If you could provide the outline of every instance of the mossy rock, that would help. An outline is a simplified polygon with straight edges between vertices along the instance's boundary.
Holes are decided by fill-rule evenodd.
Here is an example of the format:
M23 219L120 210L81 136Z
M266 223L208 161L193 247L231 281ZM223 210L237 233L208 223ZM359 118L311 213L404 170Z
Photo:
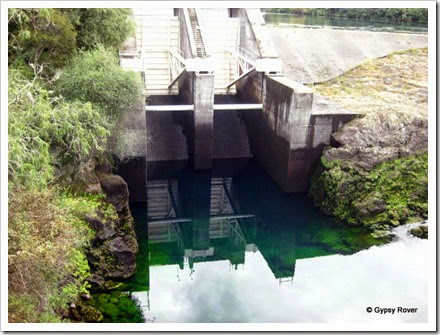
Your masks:
M409 231L413 236L418 237L423 239L427 239L428 237L428 226L426 225L422 225L422 226L411 228Z
M106 304L109 300L109 296L110 295L102 293L104 294L99 294L97 301L98 305L102 305Z
M85 322L99 322L103 320L103 315L99 309L89 305L84 304L78 306L82 319Z
M390 160L374 166L370 171L341 160L329 161L323 157L312 179L309 194L313 199L315 205L319 207L324 213L335 216L339 219L349 224L373 227L380 225L395 226L406 223L414 216L419 216L426 218L428 214L427 191L427 154L412 156Z

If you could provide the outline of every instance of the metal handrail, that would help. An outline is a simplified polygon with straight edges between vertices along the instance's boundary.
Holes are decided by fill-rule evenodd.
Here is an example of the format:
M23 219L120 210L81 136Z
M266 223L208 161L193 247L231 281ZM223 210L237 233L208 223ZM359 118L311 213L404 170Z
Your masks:
M192 29L190 20L188 12L188 8L183 8L183 12L185 23L187 34L189 39L190 49L191 47L192 58L193 58L197 55L197 51L196 44L194 39L194 35Z
M260 58L257 54L241 47L237 46L236 51L238 53L252 60L253 61L255 61Z

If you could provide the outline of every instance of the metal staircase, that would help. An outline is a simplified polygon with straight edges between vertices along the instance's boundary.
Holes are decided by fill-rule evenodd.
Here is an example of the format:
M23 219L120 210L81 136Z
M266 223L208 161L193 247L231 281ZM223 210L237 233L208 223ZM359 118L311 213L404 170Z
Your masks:
M234 74L230 64L230 60L226 50L231 49L236 49L238 44L239 30L239 19L229 17L226 8L216 8L214 9L199 9L199 16L200 26L203 31L203 37L205 37L205 44L208 54L211 58L214 65L214 70L215 78L214 82L215 94L236 94L235 84L229 87L230 79Z
M136 29L135 36L128 38L120 54L120 62L121 66L141 73L144 81L146 95L178 95L178 81L187 69L188 62L180 48L180 33L181 26L178 16L174 16L172 9L150 8L133 8L133 18L136 23ZM215 74L214 84L215 94L236 94L235 82L245 76L248 69L242 66L237 70L243 60L229 51L236 50L239 43L240 21L236 18L230 18L226 8L203 9L199 8L187 8L184 15L186 28L191 40L192 57L207 59L207 63ZM195 71L193 65L189 71Z
M191 25L192 30L197 52L197 57L202 57L202 58L206 57L206 52L201 34L201 32L196 12L195 8L188 8L188 14L190 19Z
M134 70L142 73L146 92L149 95L161 95L178 94L178 89L177 85L170 85L177 74L170 64L170 53L174 53L178 50L180 39L180 31L178 18L174 16L172 9L150 8L133 8L133 18L136 23L135 37L130 40L131 44L128 50L123 50L120 54L120 62L122 67Z

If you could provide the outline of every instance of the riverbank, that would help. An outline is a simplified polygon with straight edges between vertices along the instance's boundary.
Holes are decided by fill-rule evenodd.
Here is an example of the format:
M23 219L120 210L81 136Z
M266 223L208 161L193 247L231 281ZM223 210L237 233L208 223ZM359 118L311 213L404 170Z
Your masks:
M427 48L391 54L384 58L372 60L331 81L314 86L315 92L323 95L337 102L344 107L358 112L363 116L348 123L332 136L333 147L325 150L318 168L313 178L310 193L315 203L325 212L353 224L365 225L380 231L409 222L418 221L428 216L427 191L428 187L427 168L428 123L427 118Z
M427 47L428 39L427 35L414 34L347 30L295 28L266 26L266 28L273 41L277 51L284 64L284 72L287 77L305 83L316 83L330 80L356 67L368 60L383 57L394 52L417 48Z

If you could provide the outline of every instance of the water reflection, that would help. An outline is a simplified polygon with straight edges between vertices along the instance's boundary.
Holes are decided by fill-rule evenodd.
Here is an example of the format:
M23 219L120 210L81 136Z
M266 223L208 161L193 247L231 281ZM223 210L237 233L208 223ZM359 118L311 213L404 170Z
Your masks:
M189 269L188 275L192 278L195 274L195 263L225 261L229 264L228 271L236 270L245 265L246 253L259 253L278 284L294 282L296 260L334 254L350 254L379 243L370 236L368 231L359 227L354 227L341 230L337 223L330 218L323 215L315 208L305 194L285 195L255 163L249 163L246 167L234 172L228 170L227 174L184 170L173 175L167 174L167 179L148 180L148 202L135 204L132 208L140 246L140 253L138 257L138 271L130 281L132 291L149 291L151 266L176 265L176 280L180 280L179 270Z
M238 169L225 169L196 173L188 169L164 174L156 173L148 183L148 203L134 203L132 208L140 249L137 259L137 272L127 283L132 295L138 299L147 322L377 322L427 322L426 300L427 292L426 280L427 266L419 259L426 259L426 241L409 239L377 248L368 248L379 242L371 237L368 231L359 227L341 226L317 210L305 194L286 195L255 163L251 162ZM407 306L420 308L418 315L397 315L382 319L365 312L365 306ZM409 272L402 272L407 268L414 269Z

